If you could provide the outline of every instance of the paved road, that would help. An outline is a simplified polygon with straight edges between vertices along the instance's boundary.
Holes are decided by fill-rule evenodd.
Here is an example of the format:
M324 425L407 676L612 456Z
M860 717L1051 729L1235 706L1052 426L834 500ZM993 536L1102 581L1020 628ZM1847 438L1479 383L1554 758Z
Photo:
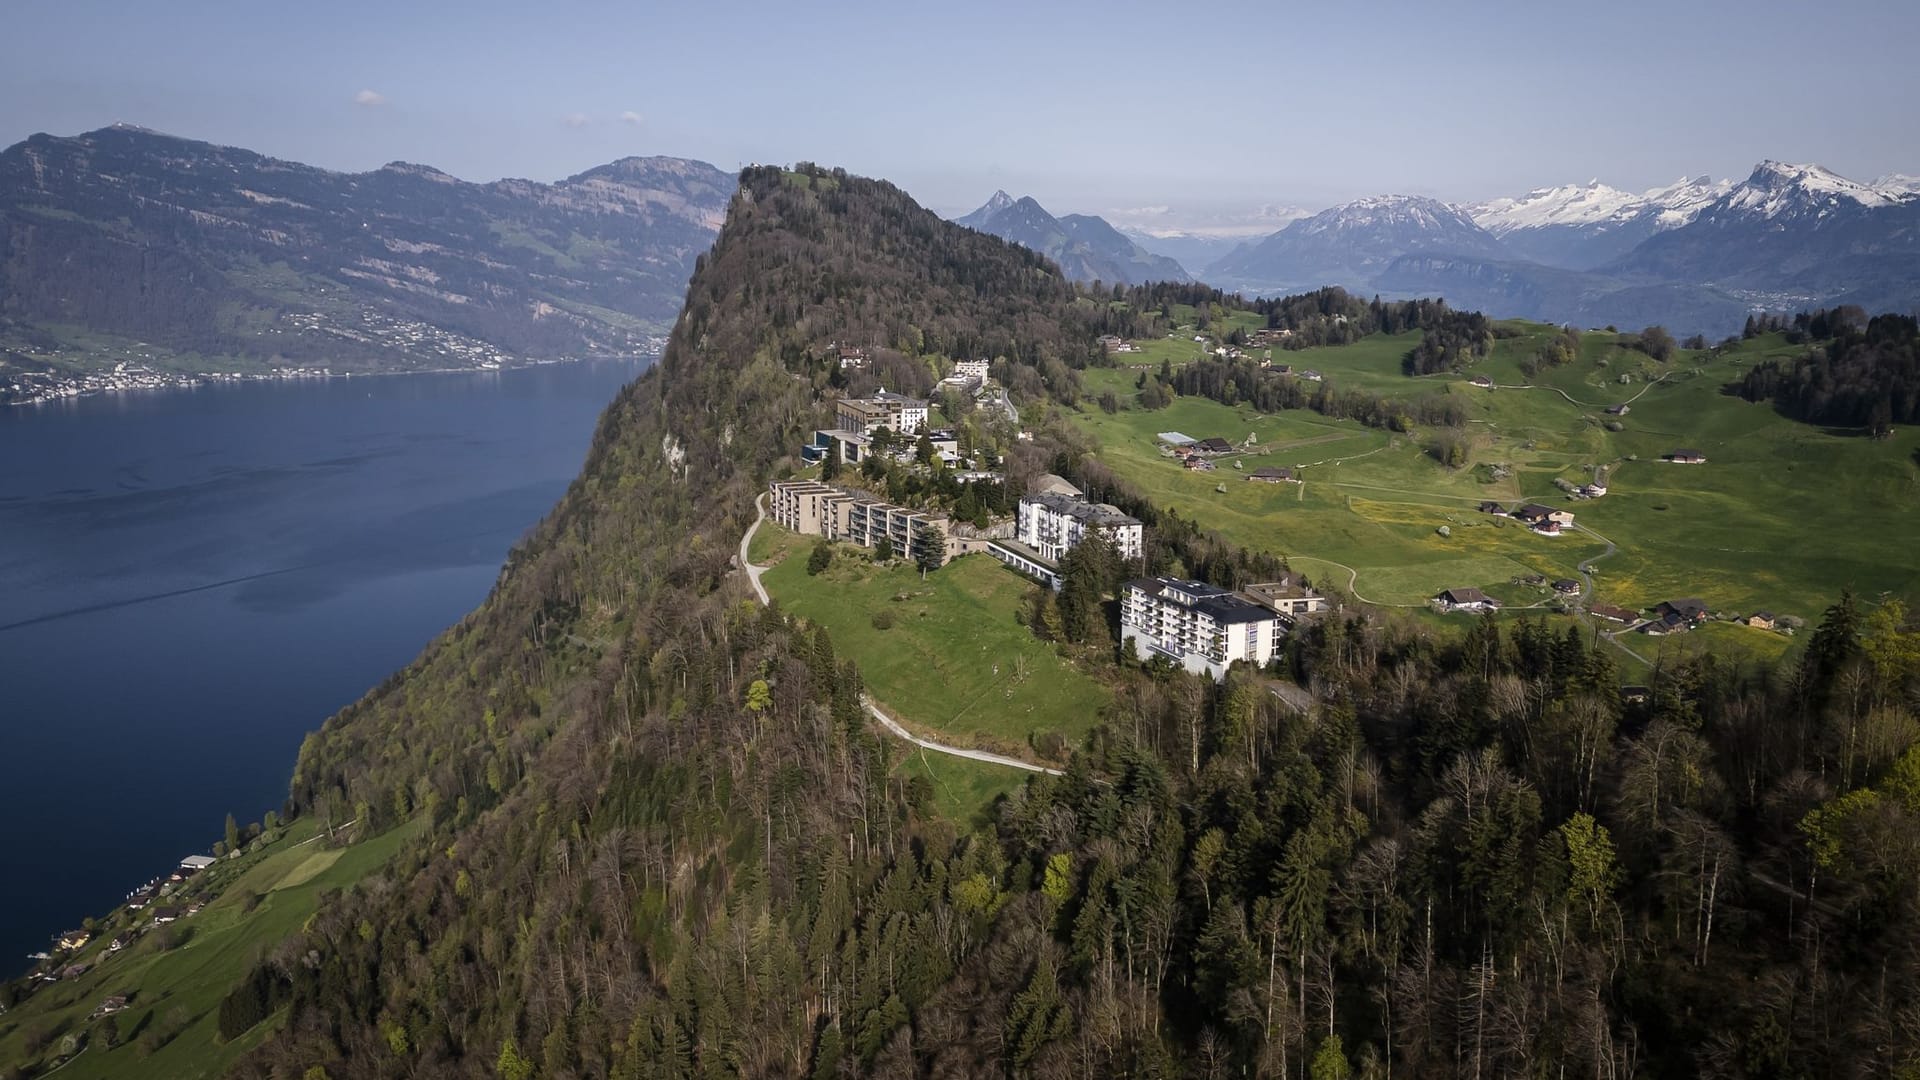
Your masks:
M749 545L759 526L765 520L766 504L766 496L763 492L756 500L756 520L744 534L740 542L738 554L738 564L747 575L751 587L762 606L770 606L771 600L760 578L767 568L751 564L748 555Z
M1061 775L1060 771L1023 760L986 751L950 746L921 738L911 733L885 712L873 698L863 695L863 702L871 716L886 730L898 737L926 750L975 761L1006 766L1049 775ZM756 499L756 519L740 540L738 561L759 601L765 606L772 602L760 578L767 568L752 564L747 556L750 542L766 515L765 494Z

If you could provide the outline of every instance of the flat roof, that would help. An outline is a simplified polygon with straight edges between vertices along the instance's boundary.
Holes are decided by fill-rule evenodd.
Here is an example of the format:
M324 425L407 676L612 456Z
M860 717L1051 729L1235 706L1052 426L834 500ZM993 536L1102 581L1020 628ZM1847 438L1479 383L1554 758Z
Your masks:
M1160 441L1177 446L1191 445L1199 441L1178 431L1169 431L1156 434L1156 438Z

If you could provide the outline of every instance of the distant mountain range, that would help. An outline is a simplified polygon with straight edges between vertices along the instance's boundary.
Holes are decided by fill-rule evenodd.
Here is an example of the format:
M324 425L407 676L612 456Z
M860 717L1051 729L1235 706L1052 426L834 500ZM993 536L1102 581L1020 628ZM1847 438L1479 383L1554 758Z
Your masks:
M397 162L371 172L348 175L125 125L68 138L41 134L0 152L0 366L57 370L103 355L153 359L181 370L322 366L337 370L402 370L647 351L672 327L696 258L712 244L735 187L735 177L703 162L664 157L626 158L551 184L516 179L470 184L426 166Z
M1150 253L1099 216L1081 215L1052 216L1031 196L1015 199L1004 191L997 191L985 204L954 222L1047 255L1061 267L1063 273L1073 281L1131 285L1149 281L1191 281L1182 264L1167 256Z
M1631 326L1661 323L1678 333L1722 334L1737 329L1748 313L1854 302L1874 310L1910 310L1920 303L1920 179L1895 175L1863 185L1821 167L1766 161L1741 182L1688 179L1638 195L1595 182L1547 188L1467 207L1409 196L1384 196L1360 200L1298 221L1209 265L1199 276L1218 287L1271 295L1330 283L1398 296L1434 295L1496 315Z
M1363 199L1304 218L1259 241L1243 245L1208 267L1203 276L1212 284L1230 283L1236 288L1268 295L1306 291L1327 284L1356 285L1373 281L1394 260L1411 252L1433 252L1501 259L1509 255L1499 242L1461 209L1427 197L1386 195Z

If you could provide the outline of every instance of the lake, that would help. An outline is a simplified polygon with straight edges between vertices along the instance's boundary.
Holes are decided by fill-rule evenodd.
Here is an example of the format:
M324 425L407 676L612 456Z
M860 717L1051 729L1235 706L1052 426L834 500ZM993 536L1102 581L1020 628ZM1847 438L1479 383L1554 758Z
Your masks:
M228 812L244 824L281 805L302 736L413 658L426 643L484 599L510 546L548 511L580 468L599 412L647 363L635 360L552 365L506 372L251 383L95 397L0 410L0 822L0 862L11 885L0 894L0 973L12 974L55 933L108 910L134 887L220 839Z

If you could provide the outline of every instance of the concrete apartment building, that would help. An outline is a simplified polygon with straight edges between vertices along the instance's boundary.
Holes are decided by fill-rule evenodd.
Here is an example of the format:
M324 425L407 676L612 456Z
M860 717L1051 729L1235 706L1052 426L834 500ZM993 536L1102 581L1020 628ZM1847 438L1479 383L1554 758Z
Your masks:
M1024 497L1019 504L1016 528L1016 540L1047 560L1056 562L1091 531L1105 533L1123 559L1139 559L1142 553L1143 529L1141 522L1110 505L1090 503L1083 498L1055 492L1043 492Z
M1293 620L1249 595L1198 582L1166 577L1130 580L1121 589L1121 630L1123 646L1141 660L1161 655L1195 674L1205 673L1220 681L1233 663L1243 660L1262 667L1276 657Z
M889 540L897 557L912 559L918 557L918 532L924 526L931 526L940 536L944 548L950 556L955 546L947 516L893 505L868 494L809 480L773 482L769 487L769 514L777 523L795 532L875 548L883 537Z
M882 390L869 398L843 398L836 403L836 418L840 428L870 435L882 426L898 434L915 435L928 424L929 404L924 400Z

